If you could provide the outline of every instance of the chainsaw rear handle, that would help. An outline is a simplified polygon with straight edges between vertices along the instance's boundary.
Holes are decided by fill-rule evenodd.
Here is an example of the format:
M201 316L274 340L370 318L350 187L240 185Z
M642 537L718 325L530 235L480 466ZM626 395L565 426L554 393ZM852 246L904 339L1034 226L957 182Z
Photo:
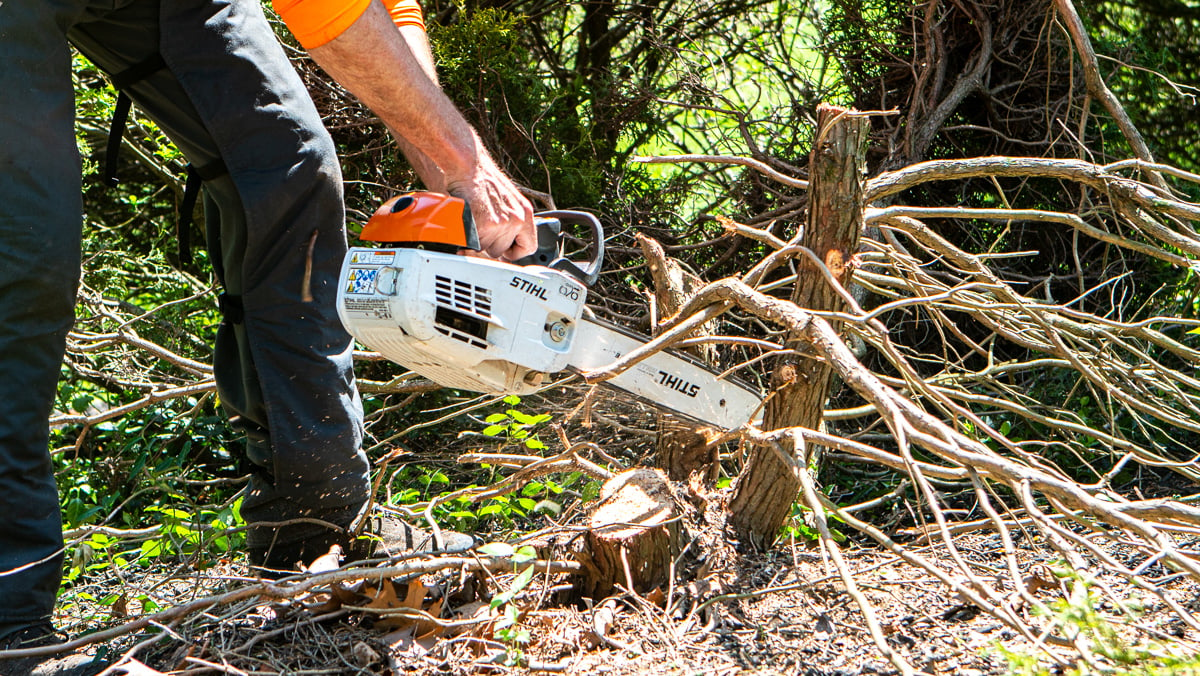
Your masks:
M603 228L596 217L586 212L565 210L558 210L535 213L535 223L537 235L537 251L513 262L518 266L537 265L553 268L571 275L590 287L597 281L603 262L605 248ZM563 255L562 228L563 223L567 224L588 225L595 252L590 259L582 263L567 258Z

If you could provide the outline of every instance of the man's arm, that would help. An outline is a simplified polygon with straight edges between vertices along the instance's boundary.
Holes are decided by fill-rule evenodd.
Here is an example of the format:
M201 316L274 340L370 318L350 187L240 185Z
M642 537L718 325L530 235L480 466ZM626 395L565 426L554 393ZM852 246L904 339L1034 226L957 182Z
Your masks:
M478 136L431 76L432 60L423 30L393 26L389 13L378 0L372 0L366 10L343 32L320 45L308 48L311 56L328 73L375 112L393 132L428 188L442 188L469 201L479 230L481 245L488 254L513 260L536 250L536 238L532 223L532 207L492 159Z
M437 163L412 144L408 142L399 130L391 129L394 138L413 168L421 178L427 189L436 192L448 192L445 177ZM408 25L401 25L397 27L402 38L417 59L426 75L437 85L436 66L426 33L422 26Z

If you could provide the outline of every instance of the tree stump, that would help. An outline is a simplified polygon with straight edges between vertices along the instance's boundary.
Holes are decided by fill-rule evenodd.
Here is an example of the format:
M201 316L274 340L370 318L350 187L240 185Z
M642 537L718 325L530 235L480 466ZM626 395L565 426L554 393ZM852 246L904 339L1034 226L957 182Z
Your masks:
M607 481L601 491L599 504L589 519L583 548L576 556L584 568L577 589L581 597L599 599L610 595L618 585L640 593L667 586L670 578L672 561L680 554L683 537L679 504L674 490L663 472L656 469L641 468L624 472Z

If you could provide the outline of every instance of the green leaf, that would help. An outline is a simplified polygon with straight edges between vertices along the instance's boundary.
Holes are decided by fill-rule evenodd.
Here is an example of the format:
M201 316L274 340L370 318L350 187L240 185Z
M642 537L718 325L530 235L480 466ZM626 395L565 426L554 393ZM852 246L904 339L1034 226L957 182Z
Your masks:
M482 430L482 434L486 436L493 437L497 436L507 429L508 425L490 425Z
M145 511L155 511L161 513L166 519L187 520L191 518L191 514L182 510L171 508L152 506L151 507L147 507Z
M521 565L532 562L537 559L537 552L532 546L526 545L516 550L512 557L513 565Z
M507 414L515 421L523 425L528 425L530 420L532 420L532 416L527 415L522 412L515 409L508 409Z
M85 412L95 399L92 394L82 393L72 398L71 405L72 409L77 412Z
M535 572L534 567L531 565L525 568L515 579L509 591L514 595L526 587L531 581Z
M503 413L496 413L486 417L485 422L492 424L497 423L508 420L508 416Z
M524 443L526 447L532 450L541 450L547 448L545 444L539 440L535 438L528 438Z
M516 395L509 395L503 398L503 402L512 406L518 405L521 401L520 397Z
M537 502L530 498L521 497L517 501L518 505L523 509L527 511L532 510L537 504Z
M503 605L510 603L517 594L531 582L535 571L532 565L525 568L514 580L511 586L505 591L494 596L489 606L494 609Z
M478 551L483 554L489 556L505 558L512 557L516 552L515 548L511 545L506 543L496 542L486 544L478 548Z
M503 506L496 504L489 504L491 505L486 505L477 510L477 515L480 517L496 514L502 514L504 510Z

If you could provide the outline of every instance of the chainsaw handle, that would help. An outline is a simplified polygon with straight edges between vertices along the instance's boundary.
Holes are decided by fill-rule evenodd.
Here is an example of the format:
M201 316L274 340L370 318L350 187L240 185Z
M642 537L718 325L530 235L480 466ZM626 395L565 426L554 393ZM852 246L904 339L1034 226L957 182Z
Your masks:
M515 265L541 265L568 273L590 287L596 282L603 263L605 246L603 229L597 218L587 212L563 210L541 212L535 214L535 223L537 235L537 249L533 254L514 261ZM595 246L595 251L592 257L581 266L575 261L568 259L563 255L562 236L562 227L563 223L585 225L590 228L590 234Z

